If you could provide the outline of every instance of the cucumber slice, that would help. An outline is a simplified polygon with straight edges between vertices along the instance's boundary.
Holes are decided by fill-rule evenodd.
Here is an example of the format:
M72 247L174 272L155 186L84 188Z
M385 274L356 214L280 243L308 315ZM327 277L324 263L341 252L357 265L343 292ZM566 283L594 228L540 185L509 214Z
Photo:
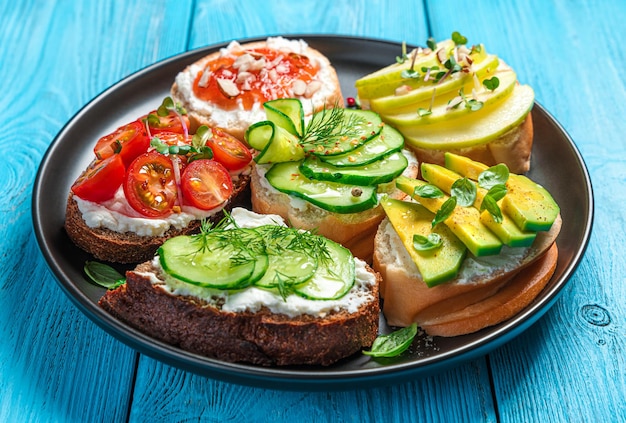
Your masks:
M354 150L379 134L383 126L381 117L377 113L367 110L338 108L340 109L326 109L313 115L307 126L305 138L301 141L304 149L316 155L332 156L346 153Z
M252 244L260 245L263 241L259 234L251 230L221 230L206 234L191 236L180 236L169 239L159 248L158 252L163 269L170 275L188 283L207 288L226 289L239 289L248 285L253 276L258 278L264 273L267 262L263 259L257 259L256 254L246 246Z
M335 213L354 213L370 209L377 204L376 187L344 184L327 181L315 181L308 178L301 173L299 169L300 162L285 162L274 164L267 172L265 176L269 183L276 189L284 193L300 197L321 208Z
M249 145L256 149L262 151L253 159L258 163L265 163L280 162L292 160L301 160L304 156L304 151L297 137L282 127L277 125L270 121L263 121L251 125L246 132L245 138Z
M351 152L332 156L318 156L324 162L337 167L362 166L376 161L388 154L402 149L404 145L404 139L400 132L388 125L384 125L379 135L371 139Z
M355 266L354 259L350 251L344 247L330 240L323 238L325 242L325 251L327 252L324 257L320 259L317 270L311 279L307 283L295 288L295 293L305 298L313 300L334 300L342 297L351 289L355 282Z
M375 185L390 182L403 172L408 165L408 159L399 151L386 155L380 160L362 166L344 167L337 167L323 162L315 156L309 156L301 163L300 170L303 175L310 179L324 181L331 181L359 185Z
M302 237L311 237L311 234L300 233L292 229L270 225L257 228L264 240L269 263L264 275L253 284L265 288L276 288L281 286L298 286L311 278L317 269L318 263L315 252Z
M296 136L300 137L303 135L304 121L304 113L302 105L299 99L290 98L288 99L278 99L266 102L263 105L266 113L267 119L280 126Z

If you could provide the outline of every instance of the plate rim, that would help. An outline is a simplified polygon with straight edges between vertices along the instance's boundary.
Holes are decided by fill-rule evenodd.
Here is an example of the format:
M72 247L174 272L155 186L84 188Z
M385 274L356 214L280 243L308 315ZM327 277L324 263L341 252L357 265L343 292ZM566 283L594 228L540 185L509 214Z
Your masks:
M485 337L453 350L444 355L421 359L417 364L413 361L385 366L350 370L329 371L327 367L321 371L306 369L302 370L231 363L209 358L189 352L155 339L114 318L96 305L54 264L55 260L43 233L39 200L43 178L55 149L59 148L65 133L103 99L120 88L173 63L191 61L193 57L200 56L227 46L230 40L194 49L165 58L130 74L106 88L80 108L62 127L52 141L43 156L35 178L31 207L33 225L38 245L47 265L64 292L81 311L107 333L135 350L167 364L201 375L244 385L268 387L285 390L350 389L400 382L420 376L432 375L443 369L483 355L518 336L548 311L557 300L581 261L588 246L593 225L594 207L593 191L587 167L574 141L557 120L542 106L536 101L532 114L539 113L562 134L575 157L585 180L585 195L589 203L581 244L562 274L560 283L544 296L501 325ZM303 39L309 43L338 41L370 44L377 43L399 49L401 42L367 37L308 34L288 34L283 37L291 39ZM240 38L241 43L266 39L266 37Z

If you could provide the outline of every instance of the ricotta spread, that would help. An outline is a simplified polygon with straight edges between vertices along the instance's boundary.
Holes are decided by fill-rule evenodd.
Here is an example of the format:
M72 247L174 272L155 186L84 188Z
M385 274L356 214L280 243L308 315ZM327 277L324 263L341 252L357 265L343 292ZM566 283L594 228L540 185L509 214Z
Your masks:
M149 278L153 283L173 295L196 297L219 307L224 311L237 313L246 311L257 312L263 307L270 309L272 313L286 315L292 318L303 315L311 315L319 317L323 317L330 313L344 311L354 314L364 304L375 300L371 292L371 288L376 282L376 276L368 271L365 262L355 257L355 283L351 290L342 298L335 300L308 300L295 294L289 295L284 299L278 294L268 290L252 287L233 292L201 287L181 281L166 274L162 269L157 255L152 262L154 268L159 275L152 273L141 273L141 275ZM279 215L261 215L239 208L234 208L230 214L240 227L255 227L267 224L286 225Z

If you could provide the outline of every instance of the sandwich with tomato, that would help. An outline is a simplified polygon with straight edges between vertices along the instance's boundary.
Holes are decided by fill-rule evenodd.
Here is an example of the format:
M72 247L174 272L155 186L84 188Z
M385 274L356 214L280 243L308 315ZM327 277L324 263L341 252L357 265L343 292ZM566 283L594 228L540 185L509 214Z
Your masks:
M220 128L200 126L192 134L186 111L167 97L157 109L103 136L95 143L93 160L72 185L67 202L65 229L74 244L101 260L122 263L140 262L151 258L162 243L173 236L198 232L202 220L216 221L222 219L223 213L248 186L252 154L244 144Z

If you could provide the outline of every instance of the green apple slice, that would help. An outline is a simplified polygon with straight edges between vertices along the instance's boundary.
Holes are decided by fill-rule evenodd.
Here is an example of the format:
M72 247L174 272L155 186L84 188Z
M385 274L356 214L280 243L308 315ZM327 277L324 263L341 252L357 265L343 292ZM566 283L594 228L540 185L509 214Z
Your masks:
M437 65L442 66L437 58L436 51L442 48L446 51L447 57L455 46L451 39L437 43L437 50L435 51L426 50L422 53L418 54L413 64L412 58L413 52L408 54L408 59L401 63L395 63L367 75L359 79L355 83L355 87L360 98L365 99L374 98L393 94L396 88L408 80L402 76L403 72L412 68L418 70L425 66L429 67Z
M534 105L534 90L528 85L516 85L511 95L503 101L484 107L478 111L453 120L447 120L429 125L417 125L397 128L404 136L407 144L420 148L446 150L470 147L487 143L521 124Z
M381 114L382 119L390 124L400 127L404 127L416 125L424 125L433 124L445 120L449 120L474 112L463 102L456 107L450 109L449 102L459 97L459 92L450 92L442 96L438 96L431 108L430 101L423 102L413 106L411 112L398 114L388 113ZM482 103L482 107L489 106L503 100L512 94L517 80L517 75L512 69L508 67L498 69L494 76L499 79L499 87L492 91L486 88L481 83L479 89L474 91L476 100ZM472 90L475 84L471 81L463 87L464 94L468 100L474 98L472 94ZM422 116L417 112L420 108L424 110L430 109L430 114Z
M415 104L426 101L430 102L434 91L437 96L450 91L456 92L466 84L472 82L474 73L481 80L496 72L496 69L499 67L500 61L496 55L488 55L485 59L472 65L473 74L469 74L461 72L453 73L445 79L437 83L430 82L419 86L402 95L397 95L393 94L369 99L370 108L375 111L382 114L394 113L413 110ZM359 98L363 98L359 92Z

